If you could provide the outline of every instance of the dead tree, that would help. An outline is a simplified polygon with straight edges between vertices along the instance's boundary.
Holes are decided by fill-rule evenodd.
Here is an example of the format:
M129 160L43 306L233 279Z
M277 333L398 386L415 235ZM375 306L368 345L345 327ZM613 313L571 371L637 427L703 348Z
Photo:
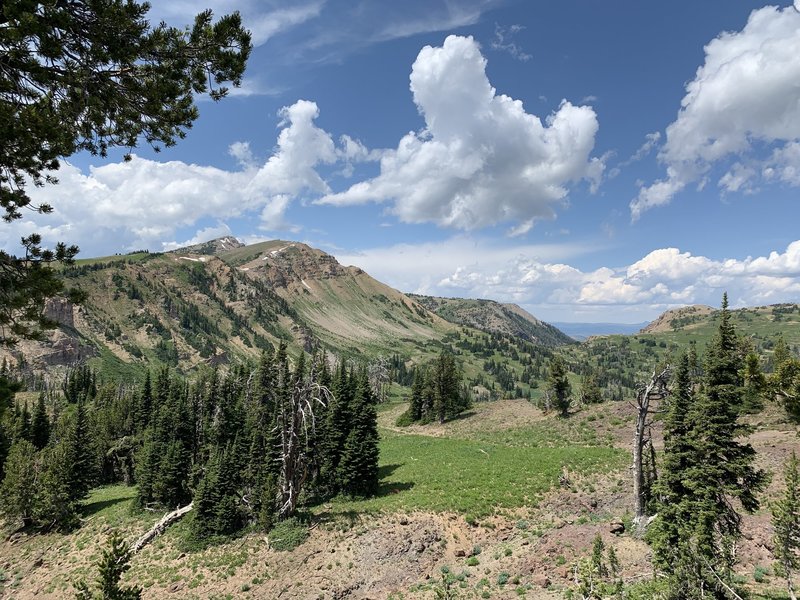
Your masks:
M295 381L293 386L280 402L277 425L280 441L280 471L278 497L278 517L284 519L294 514L301 491L310 471L311 440L315 438L315 408L326 406L332 398L332 393L318 382L319 366L315 361L308 373Z
M652 442L652 416L655 411L651 406L651 402L664 400L668 393L667 385L670 374L670 367L666 366L660 372L654 370L649 381L638 386L635 407L637 414L633 448L634 523L640 528L646 525L646 517L647 505L656 476L655 465L655 452Z
M368 377L370 385L375 396L381 403L386 401L388 388L391 383L391 376L388 359L381 355L373 362L368 365Z
M173 523L179 520L191 511L193 507L193 502L166 514L149 530L137 539L131 547L130 550L133 555L137 553L158 536L162 534Z

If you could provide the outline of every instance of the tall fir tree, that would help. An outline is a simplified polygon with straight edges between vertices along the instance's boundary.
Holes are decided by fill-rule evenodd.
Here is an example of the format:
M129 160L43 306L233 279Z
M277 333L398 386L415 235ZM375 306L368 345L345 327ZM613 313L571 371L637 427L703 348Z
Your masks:
M551 395L551 402L553 406L559 413L563 417L568 416L571 403L572 388L567 376L567 370L565 360L560 356L555 356L551 359L548 377L548 391Z
M339 482L343 493L352 496L370 496L378 490L378 475L379 439L377 425L376 399L372 391L366 372L358 374L356 392L353 400L351 428L345 441L339 468Z
M5 464L5 474L0 489L0 512L7 520L20 522L24 526L33 523L35 505L37 468L38 469L36 449L28 440L18 440L11 446Z
M685 434L678 418L668 422L671 449L665 451L665 472L661 475L669 480L667 496L670 504L659 516L660 523L652 534L659 566L670 578L672 597L690 600L696 598L727 598L730 589L734 587L732 570L735 544L741 536L740 517L730 499L735 497L746 512L754 512L759 506L757 495L766 485L766 473L754 468L755 453L751 445L738 441L749 430L738 422L738 413L742 392L742 356L728 306L727 293L723 298L718 330L707 349L702 387L693 396L685 416ZM678 542L669 552L668 547L678 537Z
M97 467L93 450L93 442L90 430L89 418L87 412L86 401L78 399L67 437L64 441L67 457L70 497L74 502L84 498L95 481L97 472Z
M48 444L50 437L50 421L46 409L44 392L39 394L31 425L31 440L35 447L40 450Z
M691 548L682 547L690 541L692 522L691 505L687 500L691 493L686 484L685 475L690 467L699 459L690 437L691 428L690 413L692 409L695 395L691 363L688 353L684 353L679 359L675 372L672 390L668 397L668 405L664 418L664 449L660 475L655 486L655 493L657 518L648 531L647 535L653 549L655 565L673 578L672 586L676 592L681 581L694 582L698 579L697 566L691 558Z

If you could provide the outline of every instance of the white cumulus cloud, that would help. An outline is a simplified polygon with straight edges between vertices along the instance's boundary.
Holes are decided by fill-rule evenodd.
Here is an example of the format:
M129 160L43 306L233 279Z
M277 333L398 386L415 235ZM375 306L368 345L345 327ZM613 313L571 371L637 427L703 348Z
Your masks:
M442 242L368 249L357 253L334 252L341 262L361 266L374 276L402 290L436 295L492 299L521 304L534 314L555 320L611 320L633 322L652 318L666 308L695 303L717 305L726 290L735 305L752 305L795 301L800 290L800 240L791 243L782 251L774 251L762 257L736 257L718 260L673 248L656 249L626 266L615 267L605 266L592 270L583 270L570 264L572 258L598 249L574 244L498 246L485 240L456 237Z
M769 174L771 169L800 169L800 159L790 151L800 138L800 50L800 14L792 7L767 6L752 12L742 31L722 33L705 47L705 61L688 84L677 119L666 128L666 139L658 158L667 166L666 177L642 188L630 206L634 221L647 209L669 203L675 194L706 177L712 166L733 156L753 156L758 145L775 145L786 150L773 164L768 159L762 168ZM750 179L756 175L757 169L735 164L718 183L726 192L748 189ZM786 183L796 185L790 171L787 177L779 175Z
M127 249L172 247L177 232L210 218L221 223L215 228L204 230L207 235L228 229L223 220L249 214L259 214L261 227L266 230L293 229L284 220L285 212L295 198L311 195L318 196L329 191L328 185L317 171L318 167L339 161L356 162L377 158L357 141L349 138L338 148L329 133L315 125L320 110L314 102L301 100L279 111L280 129L274 151L266 160L257 161L249 142L236 142L227 149L240 165L238 170L229 170L177 161L158 162L134 155L130 161L93 166L87 174L66 161L56 174L60 183L39 188L29 185L28 191L35 203L49 203L56 209L49 215L32 214L7 226L11 234L0 246L12 252L17 251L12 242L34 231L42 233L45 242L65 241L80 244L84 254L116 252Z
M424 131L407 133L400 141L397 149L383 152L378 177L355 184L345 191L326 195L319 202L327 204L344 205L393 201L392 212L405 222L433 222L443 226L471 229L503 222L526 222L554 216L554 205L564 200L572 183L586 178L596 187L604 166L600 159L590 159L599 123L592 108L563 101L558 110L543 120L525 111L522 102L496 92L485 75L486 61L473 38L450 35L441 47L427 46L421 50L411 70L410 87L416 104L425 121Z

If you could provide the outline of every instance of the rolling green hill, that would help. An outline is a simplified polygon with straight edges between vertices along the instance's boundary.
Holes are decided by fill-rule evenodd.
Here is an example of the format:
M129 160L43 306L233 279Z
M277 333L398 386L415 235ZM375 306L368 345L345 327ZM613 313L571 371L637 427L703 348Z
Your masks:
M701 359L708 343L717 330L719 311L711 307L698 305L668 310L635 335L613 335L591 338L580 344L563 349L572 371L580 375L591 372L595 374L601 387L606 387L613 397L630 396L637 382L645 379L657 364L664 361L674 361L680 353L693 345ZM762 367L769 373L772 369L772 350L780 335L797 355L800 348L800 304L778 304L766 306L739 309L731 311L733 323L737 331L762 358Z

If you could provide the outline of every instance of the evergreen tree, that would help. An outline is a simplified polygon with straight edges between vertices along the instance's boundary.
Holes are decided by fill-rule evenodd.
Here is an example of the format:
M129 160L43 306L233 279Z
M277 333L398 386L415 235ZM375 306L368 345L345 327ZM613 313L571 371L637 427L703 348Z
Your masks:
M694 394L690 358L685 352L678 361L674 377L673 389L668 398L669 403L664 418L664 450L660 476L655 487L658 517L649 530L648 537L654 552L654 562L657 567L672 575L677 582L684 580L696 581L696 575L685 577L684 572L696 570L691 557L690 548L683 548L690 538L691 518L691 505L686 501L691 492L686 485L685 474L699 458L690 438L691 424L689 417L694 401Z
M40 475L37 481L34 518L37 525L46 529L55 528L66 530L73 528L78 523L78 513L79 499L74 498L74 491L71 486L70 475L72 471L71 455L65 443L61 443L45 448L40 454Z
M779 335L774 347L772 359L773 365L773 371L777 371L785 362L792 358L791 353L782 335Z
M425 371L421 368L416 368L414 372L409 410L410 419L413 423L421 421L427 416L423 413L424 405Z
M762 399L766 391L767 385L766 377L761 369L759 356L754 352L749 352L745 358L745 363L742 377L744 384L741 407L741 412L753 414L760 412L764 407Z
M351 496L370 496L378 490L378 475L379 439L377 425L376 401L365 373L361 373L358 378L357 388L353 403L352 412L353 418L350 431L345 441L339 468L339 480L342 492Z
M119 532L113 531L109 538L108 546L103 552L97 563L98 571L97 584L99 595L93 595L85 581L81 580L76 585L76 600L92 600L96 597L100 600L139 600L141 596L141 589L137 586L120 586L120 579L130 568L131 551Z
M446 418L456 415L463 410L460 395L460 375L457 368L454 357L451 353L443 351L436 360L432 370L433 392L433 410L436 418L440 424L444 422Z
M194 534L200 539L218 535L231 535L243 525L243 516L237 492L238 486L238 472L236 456L232 444L224 448L215 448L194 497L194 517L193 526Z
M585 405L588 404L596 404L602 402L602 393L597 383L597 378L594 373L585 373L581 380L580 397L580 403Z
M155 501L155 494L154 490L155 482L158 473L159 455L159 449L154 439L154 434L152 429L148 429L144 434L144 439L142 445L136 454L135 469L135 478L137 485L137 494L135 503L139 508L143 508Z
M668 418L669 452L665 449L664 488L667 500L672 506L658 515L661 522L653 533L657 563L670 577L672 597L686 599L705 597L727 598L726 588L732 588L733 547L740 536L740 517L730 501L731 497L738 499L743 509L751 513L760 506L756 495L766 484L765 472L753 468L755 453L751 446L737 441L748 430L737 421L742 392L741 381L742 359L737 338L728 309L727 296L724 294L718 331L707 350L702 391L695 393L684 416L686 425L681 427L681 408ZM675 402L684 403L683 393L679 388ZM678 541L670 551L669 547L677 537Z
M0 488L0 512L8 520L21 522L23 526L31 524L34 516L35 506L36 479L38 466L35 447L28 440L19 440L12 445L7 456L5 467L5 475Z
M346 363L342 361L333 380L331 391L331 398L325 411L324 437L319 440L320 450L320 468L318 488L318 493L323 497L333 497L340 491L339 472L339 466L354 416L353 411L353 406L355 394L355 383L351 371Z
M567 376L567 371L566 364L563 358L559 356L555 356L551 359L548 380L548 390L551 395L551 401L555 409L559 411L560 415L564 417L568 416L571 400L572 388Z
M157 472L152 485L152 498L161 505L170 508L175 508L187 504L191 498L188 487L190 466L189 461L189 454L181 440L173 439L162 446L163 453L158 461Z
M40 450L48 444L50 436L50 422L46 410L44 392L39 395L31 426L31 440L35 447Z
M788 592L792 600L796 600L792 582L793 575L800 567L800 473L798 469L798 459L794 450L784 469L785 489L783 497L772 505L772 522L774 530L774 554L786 580Z
M93 443L91 436L85 401L79 400L76 406L70 429L64 442L67 455L68 481L71 499L77 501L84 498L95 481L97 470L97 466L94 458Z
M15 423L14 440L22 440L31 441L31 416L28 408L27 403L23 403L22 408L17 410L15 416Z
M795 422L800 422L800 360L794 358L790 358L782 362L774 374L769 378L767 388L769 395L777 399L780 404L782 404L788 415Z

